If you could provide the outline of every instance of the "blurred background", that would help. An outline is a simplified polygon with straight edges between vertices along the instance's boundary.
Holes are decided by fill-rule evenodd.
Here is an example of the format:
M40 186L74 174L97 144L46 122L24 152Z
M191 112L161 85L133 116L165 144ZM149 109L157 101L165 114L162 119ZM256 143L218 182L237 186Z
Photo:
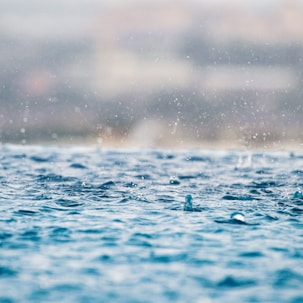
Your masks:
M114 147L154 147L185 148L190 147L301 148L303 140L303 0L174 0L147 0L143 1L117 0L54 0L50 1L28 0L0 0L0 141L25 144L91 144Z

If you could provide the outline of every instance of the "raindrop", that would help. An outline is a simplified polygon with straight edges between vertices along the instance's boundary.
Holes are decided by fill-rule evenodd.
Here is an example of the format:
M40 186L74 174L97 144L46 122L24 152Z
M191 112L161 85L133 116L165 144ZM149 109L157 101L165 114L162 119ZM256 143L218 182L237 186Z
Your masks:
M185 198L185 201L183 210L186 211L191 211L193 210L192 203L192 197L191 195L187 195Z
M293 198L296 199L303 199L303 194L301 190L300 189L298 190L293 194Z
M233 221L239 222L243 222L243 223L245 222L245 218L244 214L243 214L239 212L235 212L231 214L230 219Z
M183 209L185 211L197 212L201 212L202 210L202 208L198 206L199 207L193 207L193 200L191 195L187 195L185 198L185 201Z

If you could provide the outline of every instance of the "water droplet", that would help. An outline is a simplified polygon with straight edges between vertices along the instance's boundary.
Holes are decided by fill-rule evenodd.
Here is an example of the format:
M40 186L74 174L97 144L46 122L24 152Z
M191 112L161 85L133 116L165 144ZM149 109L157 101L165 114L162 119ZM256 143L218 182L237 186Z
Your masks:
M303 199L303 194L301 190L297 190L293 195L293 198L296 199Z
M186 211L191 211L193 210L192 201L192 197L191 195L187 195L185 198L185 201L183 210Z
M243 222L245 222L245 218L244 214L243 214L239 212L234 212L233 214L232 212L230 219L231 217L231 220Z
M180 180L179 182L176 178L173 178L169 180L169 184L172 185L179 185L180 184Z

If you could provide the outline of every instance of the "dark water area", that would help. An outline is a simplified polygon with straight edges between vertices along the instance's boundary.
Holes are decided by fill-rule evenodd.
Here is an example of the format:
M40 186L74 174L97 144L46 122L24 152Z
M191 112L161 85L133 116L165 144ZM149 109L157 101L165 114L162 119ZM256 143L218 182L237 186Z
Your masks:
M303 154L284 152L253 153L238 151L205 151L195 150L173 151L162 150L130 151L106 150L81 147L64 148L35 146L31 147L4 145L0 149L0 302L215 302L303 302L303 181ZM193 204L192 208L184 207L185 199Z

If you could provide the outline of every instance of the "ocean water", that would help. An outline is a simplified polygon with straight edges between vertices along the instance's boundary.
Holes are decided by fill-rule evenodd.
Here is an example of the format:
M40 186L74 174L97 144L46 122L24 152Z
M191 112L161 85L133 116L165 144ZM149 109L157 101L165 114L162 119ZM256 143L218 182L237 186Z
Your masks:
M0 302L207 302L303 302L303 186L303 154L284 152L251 153L240 151L212 151L190 150L179 151L153 150L118 151L79 147L60 148L56 147L2 145L0 152ZM193 205L184 207L185 199Z

